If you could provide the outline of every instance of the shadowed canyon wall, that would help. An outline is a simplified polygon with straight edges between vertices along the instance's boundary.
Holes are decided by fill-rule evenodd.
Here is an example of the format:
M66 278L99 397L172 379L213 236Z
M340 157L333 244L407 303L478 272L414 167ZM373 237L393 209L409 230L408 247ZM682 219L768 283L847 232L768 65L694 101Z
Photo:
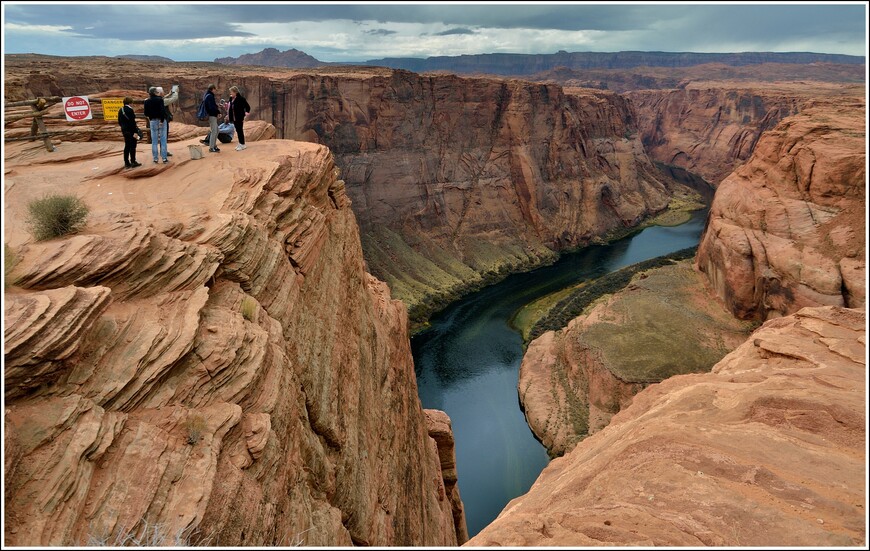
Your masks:
M476 80L453 77L425 77L397 71L388 78L375 78L359 84L337 79L310 78L298 83L305 87L285 102L309 113L292 132L311 132L311 121L319 121L318 137L334 151L360 219L369 266L410 306L413 319L443 305L445 299L510 272L532 266L553 257L553 251L590 244L611 231L636 225L643 217L666 207L670 195L662 178L644 154L634 125L634 115L626 101L615 94L590 92L564 93L560 88L513 81ZM326 91L311 99L318 86Z
M783 119L798 112L806 105L814 101L824 101L838 97L861 98L864 93L864 85L852 84L835 85L822 83L707 82L700 81L681 85L680 89L630 91L624 94L634 105L645 148L652 159L670 165L679 167L701 176L715 187L734 170L748 160L763 133L773 128Z
M64 142L51 154L37 144L6 144L5 239L16 259L5 294L5 545L120 545L129 534L156 545L158 533L170 545L412 545L455 546L467 537L455 470L449 419L442 412L423 412L417 393L404 304L391 298L387 286L366 272L356 222L331 154L324 146L283 140L251 141L244 157L191 160L178 151L170 163L123 170L117 141ZM86 227L75 235L34 243L23 224L28 202L48 192L74 192L91 207Z

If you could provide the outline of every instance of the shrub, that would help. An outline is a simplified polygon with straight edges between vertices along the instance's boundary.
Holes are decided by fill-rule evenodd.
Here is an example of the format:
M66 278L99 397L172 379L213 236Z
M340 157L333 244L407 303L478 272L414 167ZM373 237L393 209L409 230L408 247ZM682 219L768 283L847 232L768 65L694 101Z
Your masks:
M256 311L257 301L251 297L247 296L242 300L241 307L241 312L244 318L249 321L253 321L254 315Z
M89 209L80 198L72 195L47 195L40 199L30 202L28 206L29 214L27 223L33 236L39 241L45 240L77 232L85 225Z
M197 444L199 442L206 427L206 423L204 417L198 413L187 418L185 426L187 431L187 440L188 444L193 445Z
M6 244L4 244L4 289L8 288L10 281L10 273L18 263L19 259L13 250Z
M180 529L174 534L169 534L162 524L151 524L144 520L139 523L141 527L128 530L120 528L111 534L106 535L96 534L87 534L87 546L92 547L191 547L194 536L198 536L198 530L193 528ZM197 545L208 545L208 540L204 540Z

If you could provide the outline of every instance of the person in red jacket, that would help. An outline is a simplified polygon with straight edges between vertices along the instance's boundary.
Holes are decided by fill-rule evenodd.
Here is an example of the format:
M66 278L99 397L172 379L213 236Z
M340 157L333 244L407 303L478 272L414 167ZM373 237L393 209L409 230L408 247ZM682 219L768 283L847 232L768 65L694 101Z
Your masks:
M238 87L232 86L229 90L231 99L228 104L226 119L234 125L238 139L239 144L236 148L237 152L246 149L243 125L246 114L250 112L250 106L246 100L239 92Z

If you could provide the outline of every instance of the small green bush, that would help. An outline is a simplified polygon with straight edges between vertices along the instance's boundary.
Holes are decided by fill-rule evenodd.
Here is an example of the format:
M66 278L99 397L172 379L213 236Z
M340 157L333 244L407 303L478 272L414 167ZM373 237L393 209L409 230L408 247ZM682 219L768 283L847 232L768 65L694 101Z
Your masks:
M247 296L242 300L241 307L241 312L244 318L249 321L253 321L256 310L257 302L251 297Z
M89 209L80 198L72 195L47 195L42 198L33 201L28 205L29 215L27 223L33 236L39 241L45 240L77 232L85 225Z
M6 244L4 244L4 289L8 288L10 281L10 273L18 263L19 259L13 250Z
M198 414L196 414L189 417L188 418L185 425L187 430L187 440L188 444L193 445L197 444L200 440L203 432L206 428L206 422L203 416Z

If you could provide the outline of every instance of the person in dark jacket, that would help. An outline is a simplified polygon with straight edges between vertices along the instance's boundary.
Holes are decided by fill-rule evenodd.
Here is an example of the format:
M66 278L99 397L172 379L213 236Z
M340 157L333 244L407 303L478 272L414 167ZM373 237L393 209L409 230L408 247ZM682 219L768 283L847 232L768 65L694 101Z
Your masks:
M216 84L210 84L203 99L205 105L205 109L208 115L208 119L210 128L209 149L210 152L218 152L221 150L216 146L216 142L218 133L218 118L220 115L220 110L216 101L214 92L216 89Z
M246 100L239 92L238 87L232 86L229 90L231 98L228 105L228 110L227 118L235 127L239 144L236 148L237 152L246 149L243 127L245 115L250 112L250 106Z
M151 135L153 163L158 163L158 152L160 152L164 163L168 163L166 127L165 116L165 106L163 97L158 94L157 86L149 89L149 97L144 103L144 115L148 118Z
M131 105L133 100L129 97L123 98L123 106L118 112L118 120L124 139L125 144L123 156L126 169L141 166L136 160L136 154L137 138L142 139L142 133L135 121L135 114Z

